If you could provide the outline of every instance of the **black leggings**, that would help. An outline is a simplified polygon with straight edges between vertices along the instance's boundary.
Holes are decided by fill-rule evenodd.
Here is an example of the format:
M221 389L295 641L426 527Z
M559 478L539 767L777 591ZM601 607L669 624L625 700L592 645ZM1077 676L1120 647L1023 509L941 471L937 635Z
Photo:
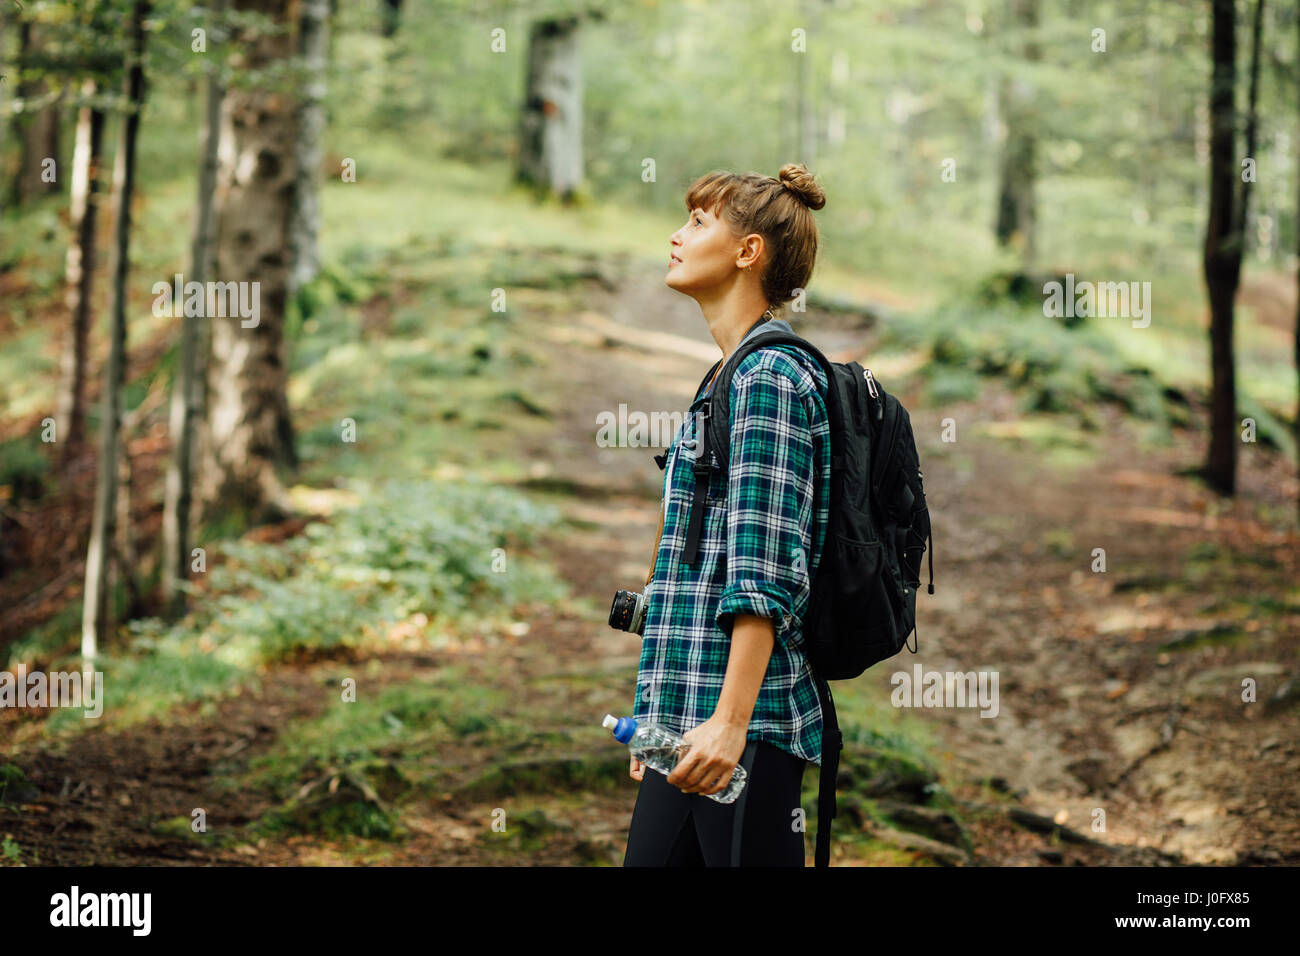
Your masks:
M623 866L805 866L803 815L800 811L802 776L807 762L766 742L749 740L740 762L748 774L746 785L734 803L722 804L701 794L687 794L668 782L664 775L646 765L633 813Z

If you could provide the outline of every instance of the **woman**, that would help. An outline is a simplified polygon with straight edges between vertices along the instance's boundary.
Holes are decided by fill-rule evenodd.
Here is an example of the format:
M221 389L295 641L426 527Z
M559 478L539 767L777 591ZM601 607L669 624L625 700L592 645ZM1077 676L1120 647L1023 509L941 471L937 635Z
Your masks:
M713 472L694 561L684 554L695 478L692 465L701 423L696 413L707 401L713 382L704 383L666 456L661 534L647 586L647 605L634 718L656 721L684 735L690 746L670 776L650 772L633 756L629 774L640 783L623 865L804 865L801 777L807 762L820 763L822 718L816 686L804 649L802 622L825 533L830 469L825 374L815 360L794 346L758 348L739 363L730 386L730 459L726 474ZM785 165L777 178L716 172L700 178L687 192L688 222L672 236L667 286L696 299L725 362L744 339L770 322L789 330L772 312L803 292L812 271L819 239L811 210L823 208L826 197L804 166ZM706 796L725 789L737 764L746 768L747 784L733 804L720 804Z

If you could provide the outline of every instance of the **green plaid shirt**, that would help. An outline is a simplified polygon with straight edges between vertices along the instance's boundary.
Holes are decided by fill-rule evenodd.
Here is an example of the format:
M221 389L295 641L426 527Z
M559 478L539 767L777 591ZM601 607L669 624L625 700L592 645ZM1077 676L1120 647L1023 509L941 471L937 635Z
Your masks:
M774 646L748 728L747 739L762 740L818 765L821 759L822 717L815 681L805 653L802 624L827 525L830 475L829 423L825 403L826 375L813 358L794 346L772 346L751 353L737 367L730 393L730 458L728 474L714 473L710 485L695 565L682 564L694 484L692 468L700 419L695 413L706 401L711 385L703 385L670 446L664 472L664 528L650 583L633 715L684 733L713 716L729 660L731 628L735 614L752 614L774 620ZM774 326L790 328L783 320L771 320L746 333Z

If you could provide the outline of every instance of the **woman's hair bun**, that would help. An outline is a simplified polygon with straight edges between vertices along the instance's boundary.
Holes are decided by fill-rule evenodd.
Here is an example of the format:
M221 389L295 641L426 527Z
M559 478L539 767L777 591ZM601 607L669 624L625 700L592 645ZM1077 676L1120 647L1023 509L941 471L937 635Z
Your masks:
M810 208L816 210L823 208L826 202L825 194L817 183L813 174L802 164L786 164L781 168L778 179L806 205Z

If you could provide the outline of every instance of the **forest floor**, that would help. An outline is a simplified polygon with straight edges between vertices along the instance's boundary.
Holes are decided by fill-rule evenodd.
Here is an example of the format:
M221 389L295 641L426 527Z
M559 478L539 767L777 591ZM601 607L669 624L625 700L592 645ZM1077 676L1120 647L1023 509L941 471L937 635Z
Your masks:
M840 865L961 863L981 865L1300 864L1300 712L1284 687L1300 673L1300 601L1296 535L1259 520L1260 501L1282 510L1295 495L1293 474L1281 460L1244 460L1238 498L1224 502L1178 471L1201 460L1203 436L1178 430L1170 447L1147 446L1119 412L1102 407L1102 432L1085 438L1018 412L1011 394L991 380L977 400L933 408L903 391L918 439L933 527L934 594L919 594L917 646L835 690L845 707L890 712L891 674L899 670L996 672L997 716L983 717L975 707L924 707L894 716L920 733L968 842L932 838L943 823L886 825L875 814L840 813L832 861ZM256 789L231 795L230 778L292 729L323 714L329 686L345 663L365 666L369 691L430 679L454 665L461 684L507 689L518 712L554 711L576 726L627 710L633 688L639 639L607 627L604 613L615 590L643 582L655 531L661 475L650 456L659 448L601 448L593 439L601 410L684 408L717 350L694 303L666 289L658 272L615 262L613 282L587 284L578 310L530 311L528 393L549 409L550 421L513 450L534 477L519 484L561 505L567 520L538 550L586 605L527 608L526 634L457 643L445 649L277 665L250 691L120 729L108 724L12 756L27 778L0 809L0 833L21 848L21 862L45 864L218 864L617 865L621 857L636 790L617 745L549 771L544 785L482 785L502 755L466 744L437 754L455 784L401 801L401 840L255 833L244 828L272 807ZM878 332L847 316L811 310L796 326L833 359L870 361ZM202 807L212 831L240 834L233 840L207 839L161 821L187 820ZM1242 702L1245 678L1256 681L1258 702ZM491 824L502 807L510 824L502 832ZM808 807L817 776L811 768L805 780ZM1105 551L1105 573L1093 570L1097 548ZM939 440L949 418L958 440Z

